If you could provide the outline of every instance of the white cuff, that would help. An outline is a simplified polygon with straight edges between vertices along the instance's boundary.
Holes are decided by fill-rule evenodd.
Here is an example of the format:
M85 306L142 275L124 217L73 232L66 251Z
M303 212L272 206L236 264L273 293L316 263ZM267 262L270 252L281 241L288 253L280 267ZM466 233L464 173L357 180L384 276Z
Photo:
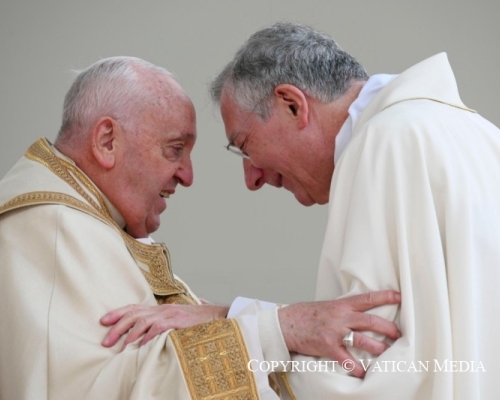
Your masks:
M227 318L233 318L244 315L257 315L257 326L252 327L252 335L258 335L264 359L266 361L272 362L274 372L281 372L285 370L284 365L291 359L282 334L277 312L280 307L274 303L266 302L242 297L238 297L232 302Z
M239 315L253 315L255 310L262 310L274 308L277 306L275 303L267 302L248 298L244 297L237 297L232 303L228 313L227 318L233 318Z
M259 333L264 359L267 361L273 362L274 361L278 363L278 367L273 369L276 372L281 372L285 371L285 367L283 367L289 363L286 362L291 360L290 355L283 337L278 317L278 307L260 311L257 316Z

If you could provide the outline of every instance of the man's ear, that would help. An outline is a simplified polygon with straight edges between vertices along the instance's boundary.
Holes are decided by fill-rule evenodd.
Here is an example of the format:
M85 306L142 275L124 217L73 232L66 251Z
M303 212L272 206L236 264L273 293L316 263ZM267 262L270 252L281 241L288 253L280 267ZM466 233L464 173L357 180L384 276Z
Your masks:
M273 90L278 104L284 107L286 113L288 113L296 122L299 129L306 127L309 121L309 106L307 98L303 92L295 86L288 84L280 84Z
M118 123L113 119L109 117L102 117L94 126L91 136L92 144L91 142L92 149L92 153L95 159L100 166L106 169L111 169L115 165L118 146L117 145L117 140L119 135L120 127Z

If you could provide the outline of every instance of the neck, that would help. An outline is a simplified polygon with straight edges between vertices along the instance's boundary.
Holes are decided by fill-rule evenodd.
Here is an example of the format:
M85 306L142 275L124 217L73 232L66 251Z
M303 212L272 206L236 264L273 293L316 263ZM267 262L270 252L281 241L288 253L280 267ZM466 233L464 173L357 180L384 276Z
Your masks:
M323 132L325 132L331 142L334 143L337 135L348 117L348 111L350 106L357 98L366 81L355 81L347 91L339 98L329 103L324 103L325 110L319 114L322 116L322 124Z
M365 81L356 81L351 86L339 99L328 103L325 103L314 100L315 106L310 108L314 114L314 119L319 123L319 127L322 137L322 146L323 152L316 153L316 159L314 163L319 165L319 169L315 171L315 176L319 183L321 188L320 195L315 201L319 204L326 204L329 200L330 185L334 167L334 161L335 143L338 133L348 117L348 111L350 106L356 99L365 83ZM322 161L317 163L319 157Z

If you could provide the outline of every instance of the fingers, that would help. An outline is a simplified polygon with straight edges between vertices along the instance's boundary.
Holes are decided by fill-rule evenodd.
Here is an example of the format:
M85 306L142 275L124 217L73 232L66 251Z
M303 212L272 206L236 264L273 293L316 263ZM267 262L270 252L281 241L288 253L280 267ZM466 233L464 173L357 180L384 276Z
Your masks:
M379 355L389 348L389 345L383 342L376 340L365 335L360 332L354 332L353 347L360 348L358 349L364 350L374 355Z
M205 305L165 305L156 306L131 305L112 311L101 318L101 323L106 326L111 326L106 336L102 342L103 346L110 347L116 344L123 335L128 334L124 341L122 350L128 345L144 335L140 345L147 343L150 339L169 329L181 329L190 326L219 319L225 317L229 309L227 306Z
M336 351L332 358L338 361L340 366L351 375L360 378L364 377L366 373L366 365L364 366L350 354L349 349L342 345L340 345ZM353 332L353 347L366 351L374 355L380 355L390 346L385 343L378 341L362 334L361 332Z
M129 332L123 344L122 351L129 344L134 342L143 335L143 338L139 344L140 347L145 344L158 335L166 331L171 329L175 329L174 325L166 320L161 322L157 322L155 316L151 316L149 317L137 322Z
M144 335L144 333L150 330L154 323L154 316L150 316L148 317L142 318L136 321L134 325L130 328L122 346L122 351L129 344L134 342L140 337Z
M214 321L218 319L225 318L229 309L230 308L227 306L206 305L194 306L189 306L190 313L172 313L171 319L164 319L160 321L155 321L150 328L141 341L140 346L145 344L158 335L170 329L181 329L198 324ZM188 310L186 307L184 310Z
M134 324L134 320L122 318L109 330L105 338L102 343L104 347L110 347L116 344L122 335L126 333Z
M118 320L120 320L123 316L129 312L135 310L133 309L137 309L138 305L127 305L129 306L122 307L112 311L104 315L100 320L101 324L107 326L115 324Z
M359 378L363 378L366 372L362 365L354 359L344 346L340 346L336 351L331 357L333 359L337 361L343 370L347 371L351 375Z
M392 340L396 340L401 337L401 333L398 328L396 324L381 317L372 314L364 313L356 313L351 315L352 319L349 325L350 330L363 331L369 331L379 333L383 335Z
M152 306L130 305L113 311L100 318L103 325L112 326L108 332L102 343L104 347L110 347L116 344L123 335L127 334L123 344L122 350L129 344L134 342L146 333L148 334L140 344L144 344L153 337L169 329L177 329L192 325L190 317L193 312L200 306L186 306L170 305Z
M145 318L144 316L151 312L149 307L146 307L138 305L129 305L113 311L107 314L101 318L101 324L108 326L113 325L102 342L102 345L106 347L112 347L120 338L124 334L138 321Z
M374 315L364 312L379 306L393 304L399 304L401 301L401 296L399 292L391 290L384 290L386 291L371 292L347 298L341 300L344 304L349 306L354 311L358 312L351 314L352 321L349 327L353 330L364 330L379 333L393 340L397 339L402 336L396 324Z
M386 290L384 291L370 292L348 298L342 299L343 302L347 302L351 305L353 310L362 312L379 306L391 304L399 304L401 301L401 296L399 292L392 290Z
M154 324L144 336L139 345L140 346L144 345L145 344L158 335L170 329L172 329L171 328L164 324Z

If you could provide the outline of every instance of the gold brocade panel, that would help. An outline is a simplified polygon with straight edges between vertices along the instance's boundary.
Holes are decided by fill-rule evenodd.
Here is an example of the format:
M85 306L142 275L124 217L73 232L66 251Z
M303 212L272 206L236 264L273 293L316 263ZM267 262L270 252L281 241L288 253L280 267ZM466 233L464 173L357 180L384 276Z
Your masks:
M212 400L221 399L242 400L259 399L253 375L248 370L249 357L238 325L233 319L224 319L180 330L171 332L170 337L176 349L191 397L195 400Z

